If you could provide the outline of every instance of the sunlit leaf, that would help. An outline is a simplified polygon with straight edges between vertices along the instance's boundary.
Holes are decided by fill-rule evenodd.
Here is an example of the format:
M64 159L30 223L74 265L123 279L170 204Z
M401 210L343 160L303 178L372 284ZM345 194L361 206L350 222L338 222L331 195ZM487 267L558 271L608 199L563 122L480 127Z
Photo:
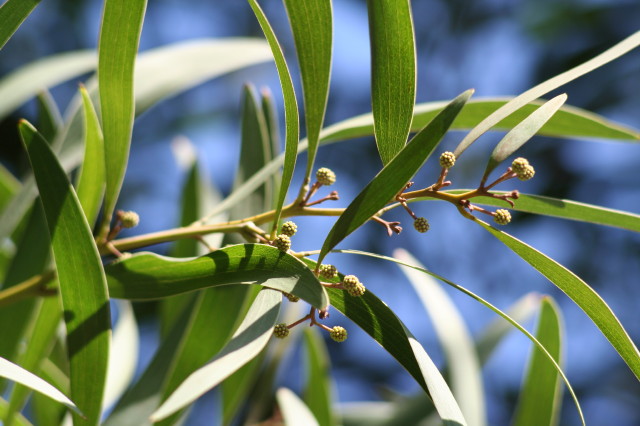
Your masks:
M105 153L106 186L102 224L99 232L100 238L105 238L109 230L110 223L124 177L128 160L135 109L134 102L134 67L147 0L105 0L98 52L98 78Z
M20 181L14 177L12 173L8 171L4 165L0 165L0 211L4 210L5 207L17 192L20 190L21 186Z
M443 289L432 277L412 268L401 266L401 270L409 280L430 317L439 341L443 349L449 374L452 391L470 425L486 425L486 416L483 385L480 365L471 335L460 312ZM409 253L402 249L396 249L393 256L405 263L420 266L419 262Z
M299 121L297 101L291 76L286 63L284 55L277 39L264 13L258 4L256 0L248 0L251 7L254 12L271 48L275 61L283 94L285 114L285 147L284 166L282 176L281 184L275 206L275 213L272 233L275 237L275 231L279 221L282 208L285 202L288 189L292 179L296 161L299 135Z
M88 93L84 87L80 87L80 92L82 96L85 128L85 143L84 158L78 179L77 188L77 194L86 217L91 227L97 218L104 194L106 178L105 171L105 164L103 136L99 120Z
M297 395L287 388L279 388L276 393L276 398L283 417L284 425L292 426L299 425L307 425L312 426L321 424L316 419L311 411Z
M52 399L68 407L78 414L80 412L74 403L60 391L50 384L33 374L19 366L5 359L0 357L0 376L4 377L28 387L47 396Z
M372 106L375 125L375 135L379 153L384 165L388 164L405 145L411 124L415 100L416 82L416 53L410 0L394 0L384 1L368 0L369 31L371 44L371 62Z
M0 51L7 42L23 22L41 1L39 0L6 0L0 7L0 21L2 24L0 27Z
M489 174L503 161L511 155L525 143L531 139L539 130L557 111L565 102L567 98L567 94L561 94L547 102L508 132L502 140L495 147L491 155L483 176L482 183L486 180Z
M539 350L533 346L524 380L522 385L514 420L512 424L516 426L538 426L547 425L552 426L557 424L560 412L561 400L561 394L560 379L554 367ZM536 336L554 358L561 365L562 349L564 337L562 320L560 310L552 298L546 297L542 299L540 313L536 330Z
M122 261L111 264L106 267L109 290L112 297L139 300L160 298L204 288L232 284L258 284L296 295L319 309L326 307L329 299L314 273L292 255L281 252L274 247L260 244L242 244L229 246L197 258L183 259L170 258L152 253L140 253Z
M324 426L336 425L335 410L332 406L333 383L330 368L330 358L324 341L314 328L305 328L303 335L303 340L305 349L306 367L306 379L303 396L306 404L320 424Z
M105 385L110 333L110 318L108 296L102 263L90 229L76 195L65 173L47 143L30 124L23 120L19 126L20 134L27 151L38 186L48 225L54 254L67 331L67 342L71 381L71 396L83 412L90 423L97 423L100 417L102 397Z
M459 157L470 145L482 135L508 116L528 103L543 96L553 90L575 79L596 69L634 49L640 45L640 30L604 52L588 61L563 73L555 76L544 82L539 84L516 97L487 117L472 130L468 133L455 150L454 154Z
M328 252L347 236L362 225L388 203L391 202L428 158L449 128L454 119L474 91L470 90L463 93L456 98L406 145L373 179L355 198L336 222L325 239L317 262L321 262Z
M328 96L331 66L333 25L331 0L312 0L308 1L284 0L291 27L296 48L303 88L305 120L309 145L309 151L305 179L310 178L318 146L319 136L324 118Z
M534 248L506 233L494 228L479 220L475 221L542 274L567 295L588 315L638 378L640 378L640 353L625 329L606 302L586 283L572 272Z
M151 420L156 421L161 420L191 403L218 384L232 373L259 354L272 336L274 326L277 320L282 296L280 292L264 288L258 295L245 318L231 340L213 360L208 364L190 375L152 415Z

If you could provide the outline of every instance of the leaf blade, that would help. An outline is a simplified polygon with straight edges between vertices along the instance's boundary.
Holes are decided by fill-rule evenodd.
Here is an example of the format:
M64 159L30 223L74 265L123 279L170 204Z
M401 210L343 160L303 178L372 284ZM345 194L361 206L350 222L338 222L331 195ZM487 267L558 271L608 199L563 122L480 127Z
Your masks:
M315 426L320 424L309 408L297 395L287 388L279 388L276 393L276 399L277 401L283 416L284 424L291 426L305 424L303 425Z
M8 0L0 6L0 20L3 24L0 28L0 51L15 32L40 2L40 0Z

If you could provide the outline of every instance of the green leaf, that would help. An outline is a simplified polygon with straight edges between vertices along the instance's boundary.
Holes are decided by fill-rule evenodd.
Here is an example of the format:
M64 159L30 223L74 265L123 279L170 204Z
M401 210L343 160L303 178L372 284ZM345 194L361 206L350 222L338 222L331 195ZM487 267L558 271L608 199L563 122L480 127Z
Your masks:
M375 135L379 153L385 166L402 150L406 142L411 124L415 100L416 82L416 53L410 0L393 0L385 1L367 0L369 27L371 50L372 90L372 106L375 125Z
M519 194L519 197L513 208L505 202L491 197L479 197L474 199L479 204L508 207L514 210L531 213L579 221L608 226L616 227L636 232L640 232L640 215L632 213L569 200L550 197L526 194ZM442 191L456 194L465 192L468 190L454 190L452 191ZM492 193L501 194L506 194L506 192L498 191L492 191Z
M363 224L388 203L391 202L423 164L449 129L451 123L474 91L469 90L463 93L456 98L406 145L373 179L350 204L331 229L323 244L319 257L318 264L322 262L327 253L343 239Z
M282 414L284 422L284 425L292 426L299 425L307 425L312 426L320 424L308 407L305 404L297 395L287 388L279 388L276 393L276 398Z
M573 399L583 425L586 423L577 397L570 383L561 368L555 361L555 360L541 343L514 319L484 299L465 288L454 283L441 276L422 268L409 264L403 262L391 257L355 250L334 250L335 253L341 253L361 255L385 260L399 264L418 270L439 280L461 292L477 301L499 315L517 329L536 345L537 348L545 354L547 360L552 363L562 378ZM330 292L332 303L335 306L333 297L334 293Z
M278 118L277 109L272 93L266 88L261 89L261 103L263 114L265 118L271 151L268 162L260 169L256 173L263 169L265 165L270 163L281 154L280 140ZM274 173L265 183L267 189L267 193L272 194L272 204L277 201L275 189L280 187L281 183L281 175L278 173Z
M510 130L507 134L495 147L491 155L481 182L485 182L490 173L503 161L511 155L525 143L531 139L540 129L558 110L565 102L567 98L567 94L561 94L547 102L526 118Z
M587 314L613 346L636 376L640 380L640 353L621 323L607 304L592 288L573 273L547 256L521 241L510 235L494 228L479 220L475 221L542 274L567 295Z
M0 7L0 21L2 24L0 27L0 51L15 32L40 2L40 0L6 0Z
M312 0L308 1L284 0L296 48L303 88L305 120L309 145L309 150L305 180L310 178L318 147L319 137L323 122L328 98L331 68L333 27L332 18L332 7L331 0Z
M408 371L425 391L429 394L445 424L452 425L466 425L464 418L450 390L441 374L424 349L390 308L368 289L363 296L357 298L349 296L345 291L329 287L328 292L331 299L331 305L355 323L374 339ZM315 267L315 262L307 259L306 263L311 267ZM326 281L339 282L343 276Z
M480 365L473 340L461 314L441 286L431 277L412 268L401 266L401 270L405 274L412 285L432 321L436 334L444 352L447 363L452 391L470 425L486 425L486 413L484 399L484 392ZM404 263L420 266L419 262L409 253L402 249L396 249L393 255Z
M328 305L328 298L325 291L312 271L292 255L281 252L274 247L260 244L243 244L229 246L197 258L187 259L175 259L151 253L140 253L122 261L111 264L106 267L109 290L112 297L141 300L160 298L208 287L233 284L258 284L292 294L300 297L318 309L322 309Z
M25 340L21 342L25 347L25 351L21 354L18 364L23 368L29 371L38 372L40 364L47 355L52 345L56 338L56 333L62 317L59 300L53 297L43 298L37 304L35 311L37 315L30 328L24 335ZM30 393L29 388L17 384L11 391L8 410L6 416L0 418L5 420L5 424L10 425L12 420L22 409Z
M83 102L85 137L85 143L84 158L78 179L77 188L77 194L84 212L89 224L93 226L97 218L104 194L106 178L105 165L105 157L103 136L99 120L88 93L85 87L81 85L80 90Z
M5 359L0 357L0 376L21 384L47 396L52 399L66 406L71 409L76 413L81 413L76 405L67 397L61 392L53 386L40 378L19 366Z
M231 374L259 354L268 342L272 335L274 326L277 320L282 297L281 293L270 289L263 289L258 295L245 318L231 340L217 356L208 364L190 375L151 416L151 421L159 421L186 406L214 387Z
M284 166L280 188L276 204L274 209L275 211L272 233L274 237L280 218L280 216L293 175L297 154L297 149L299 134L299 120L297 103L293 83L282 50L274 33L264 13L258 4L256 0L248 0L251 7L255 14L271 48L275 61L283 94L285 114L285 149Z
M538 426L547 425L552 426L557 424L561 403L560 379L557 372L553 366L540 351L533 346L525 378L522 385L514 420L512 424L516 426ZM563 337L563 330L561 314L559 308L552 298L548 296L542 299L540 314L537 325L536 336L554 358L558 364L561 364L561 357Z
M333 383L330 368L330 358L324 341L312 327L309 327L304 329L303 340L305 349L306 367L307 373L303 396L306 404L320 424L324 426L337 425L332 406L332 397Z
M21 189L21 184L19 180L14 177L12 173L7 170L5 166L0 164L0 211L4 210L6 206L17 192Z
M12 426L33 426L22 414L18 414L11 420L13 421ZM0 398L0 419L6 419L9 408L9 404L5 399ZM9 424L8 420L5 424Z
M640 30L604 52L588 61L563 73L555 76L544 82L539 84L516 97L487 117L465 136L453 153L458 157L476 140L482 135L508 116L528 103L573 80L596 69L634 49L640 44Z
M5 117L37 94L44 88L49 88L95 69L97 61L95 50L83 50L62 53L49 56L30 63L19 68L0 79L0 97L3 101L0 105L0 119ZM17 0L26 4L33 0Z
M147 0L105 0L98 52L98 78L105 153L106 189L102 225L98 235L102 240L106 237L124 177L128 160L135 111L134 94L134 67Z
M243 366L223 381L220 387L222 402L222 424L231 424L237 412L248 399L248 395L256 388L256 384L265 355L265 350L262 353ZM252 399L251 403L255 402Z
M54 254L67 331L67 346L70 363L71 395L85 415L88 423L95 424L99 421L107 368L110 332L110 318L108 296L102 263L90 229L76 195L63 170L47 143L28 122L22 120L19 125L19 130L28 154L38 186L46 216ZM79 416L74 415L76 421L80 421Z
M43 90L38 95L36 99L38 112L38 124L37 128L41 129L40 132L47 141L52 141L56 136L62 125L62 118L59 110L49 91Z

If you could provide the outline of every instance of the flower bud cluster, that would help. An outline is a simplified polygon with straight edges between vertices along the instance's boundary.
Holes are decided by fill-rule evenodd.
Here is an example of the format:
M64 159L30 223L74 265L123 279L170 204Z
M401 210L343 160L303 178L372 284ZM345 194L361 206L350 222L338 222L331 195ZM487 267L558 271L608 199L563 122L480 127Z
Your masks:
M505 209L499 209L495 211L494 216L494 220L497 224L501 225L505 225L509 223L511 220L511 216L509 211Z
M286 253L291 247L291 240L289 236L284 234L280 234L274 239L273 244L279 250Z
M290 332L289 328L288 328L287 324L283 323L282 323L275 325L273 333L278 338L284 338L288 336Z
M446 151L441 154L439 159L439 163L441 167L446 168L452 168L455 164L456 160L456 156L452 152Z
M526 181L534 177L535 173L535 169L529 164L528 160L522 157L517 157L512 163L511 167L513 171L521 181Z
M347 338L347 333L346 329L340 326L334 326L330 332L330 336L334 341L339 342L344 342Z
M336 179L336 175L331 169L323 167L317 170L316 174L316 178L319 183L326 186L329 186L335 183Z
M425 233L431 228L427 219L423 217L419 217L414 220L414 227L418 232L423 233Z
M361 283L357 277L353 275L348 275L343 278L342 283L343 287L347 292L350 295L354 297L359 297L363 295L366 290L365 286Z

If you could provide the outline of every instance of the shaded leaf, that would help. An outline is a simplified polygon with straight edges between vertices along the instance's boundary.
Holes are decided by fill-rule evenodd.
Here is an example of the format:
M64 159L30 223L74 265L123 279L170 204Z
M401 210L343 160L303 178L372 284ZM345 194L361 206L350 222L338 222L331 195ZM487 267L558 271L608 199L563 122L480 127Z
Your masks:
M102 263L90 229L76 195L64 172L47 143L28 122L22 120L19 125L20 134L27 151L38 186L50 233L67 329L67 345L70 364L71 396L86 416L87 423L95 423L99 421L107 368L110 332L110 318L108 296Z
M185 259L175 259L151 253L140 253L122 261L111 264L106 267L109 290L112 297L139 300L160 298L208 287L233 284L257 284L297 295L317 308L322 310L328 303L328 298L324 289L313 272L292 255L281 252L274 247L260 244L243 244L229 246L197 258Z
M483 176L482 183L486 180L489 174L503 161L511 155L525 143L531 139L539 130L556 112L565 102L567 98L567 94L561 94L547 102L526 118L510 130L507 134L495 147L491 155Z
M84 157L78 178L77 189L77 194L86 217L91 227L97 218L104 194L106 178L103 136L99 120L86 88L81 85L80 90L83 102L85 137L85 144Z
M21 384L47 396L52 399L64 405L78 413L80 412L74 403L61 392L53 386L40 378L19 366L5 359L0 357L0 376Z
M373 179L355 198L336 222L330 231L323 244L318 260L320 264L327 253L343 239L367 221L398 194L431 154L444 135L448 131L452 121L472 94L472 89L463 93L456 98L406 145Z
M371 64L372 104L376 142L383 164L387 165L405 145L411 124L415 100L416 82L416 53L411 8L409 0L393 0L385 1L367 0L371 53Z
M607 304L594 290L572 272L537 250L512 236L494 228L479 220L475 221L542 274L567 295L588 315L638 378L640 378L640 353L621 323Z
M12 421L14 426L33 426L22 414L17 414ZM0 419L6 419L9 407L9 403L4 399L0 398Z
M439 341L443 349L449 374L452 391L470 425L486 425L486 414L484 398L484 392L480 365L473 340L461 314L447 294L433 278L412 268L401 266L401 270L408 278L431 319ZM396 249L393 256L405 263L420 266L419 262L409 253L402 249Z
M455 150L454 154L458 157L476 140L502 120L526 104L575 79L596 69L636 48L640 43L640 30L604 52L588 61L563 73L555 76L544 82L539 84L516 97L487 117L466 135Z
M282 414L285 425L295 426L296 425L307 425L312 426L321 424L316 419L311 411L297 395L287 388L279 388L276 393L276 398Z
M109 231L110 223L124 177L128 160L134 117L134 67L147 0L105 0L98 52L98 78L105 153L106 186L102 224L99 233L100 238L104 239Z
M59 130L62 126L62 118L59 110L49 91L43 90L38 95L36 99L38 112L38 120L37 127L45 139L50 142L55 138Z
M332 19L332 7L331 0L314 0L308 1L284 0L294 39L300 70L303 89L305 118L309 148L305 179L309 179L311 174L318 146L319 137L323 122L328 98L331 67L333 26Z
M210 363L191 374L152 415L151 420L156 421L161 420L191 403L218 384L232 373L258 355L268 342L272 335L274 326L277 320L282 296L280 292L268 289L262 289L253 303L247 315L229 343L222 350Z
M557 424L560 412L561 398L560 378L552 364L548 362L544 354L533 347L531 353L525 377L521 389L514 419L512 424L516 426L540 426L547 425L552 426ZM554 358L559 365L561 363L563 340L563 327L559 308L551 297L542 298L540 313L536 330L536 336Z
M2 24L0 27L0 51L7 42L23 22L41 1L39 0L6 0L0 7L0 21Z
M281 183L276 203L274 208L275 212L272 234L275 237L276 228L280 219L280 216L293 175L297 154L297 149L299 134L299 120L297 103L293 83L283 53L276 37L263 11L255 0L248 0L251 7L255 14L271 48L275 61L283 94L285 114L285 148L284 165Z
M303 333L303 340L305 349L306 367L306 382L303 395L304 401L315 417L321 425L326 426L337 425L332 404L332 397L333 383L330 368L330 358L324 341L319 335L317 331L308 326Z
M21 184L19 180L15 178L11 172L9 172L5 166L0 164L0 211L4 210L5 207L13 197L21 188Z

